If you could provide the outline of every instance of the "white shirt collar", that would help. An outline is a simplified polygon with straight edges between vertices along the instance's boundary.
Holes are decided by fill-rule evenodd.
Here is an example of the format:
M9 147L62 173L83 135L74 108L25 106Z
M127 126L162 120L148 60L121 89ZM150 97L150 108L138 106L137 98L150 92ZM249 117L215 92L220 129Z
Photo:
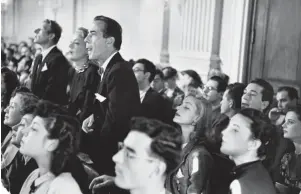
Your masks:
M107 60L103 63L102 67L105 72L106 68L108 65L110 61L113 57L118 51L115 51L110 57L106 59Z
M54 45L50 47L44 50L43 50L41 54L42 54L42 60L46 59L45 58L54 47L56 47L56 45Z
M145 89L141 90L139 90L139 91L140 96L141 104L143 100L146 94L146 93L150 88L150 86L146 87Z

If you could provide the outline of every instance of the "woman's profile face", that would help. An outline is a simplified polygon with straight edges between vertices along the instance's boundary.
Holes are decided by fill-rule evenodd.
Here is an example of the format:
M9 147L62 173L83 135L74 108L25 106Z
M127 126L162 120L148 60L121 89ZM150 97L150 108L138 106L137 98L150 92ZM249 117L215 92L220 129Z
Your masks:
M195 99L191 96L187 96L183 101L183 103L179 106L177 107L177 111L173 120L174 122L179 124L182 125L190 125L194 122L196 122L196 120L199 116L199 114Z
M297 114L293 111L288 111L285 118L285 123L282 125L284 134L284 138L291 139L292 141L296 140L300 140L301 138L301 122L299 119Z
M46 124L44 119L38 116L36 116L32 121L31 125L29 126L28 133L23 134L23 136L20 145L20 152L24 155L25 155L29 156L33 158L46 156L49 151L50 141L51 141L48 137L49 134L47 129L45 127Z
M87 59L88 57L88 52L86 48L86 44L85 44L83 35L82 31L76 31L74 35L72 40L69 46L70 60L73 61L77 61L82 59L86 57Z

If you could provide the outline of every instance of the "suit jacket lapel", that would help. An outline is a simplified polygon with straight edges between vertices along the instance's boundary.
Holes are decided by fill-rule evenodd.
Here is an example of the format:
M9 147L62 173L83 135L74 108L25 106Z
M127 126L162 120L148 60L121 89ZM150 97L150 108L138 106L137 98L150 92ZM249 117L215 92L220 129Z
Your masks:
M153 91L154 90L150 87L146 93L142 102L143 103L147 102L151 96L151 94Z
M99 85L98 90L97 90L100 95L102 95L103 94L104 84L106 78L108 73L110 70L116 63L124 61L124 60L121 56L119 52L117 52L110 61L107 66L103 74L102 79Z

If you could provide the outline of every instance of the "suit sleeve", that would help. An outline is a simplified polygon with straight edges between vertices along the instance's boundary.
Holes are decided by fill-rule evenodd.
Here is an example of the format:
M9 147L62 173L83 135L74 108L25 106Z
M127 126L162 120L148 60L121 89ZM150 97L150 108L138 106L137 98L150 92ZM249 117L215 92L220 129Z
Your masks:
M51 61L47 65L46 63L49 73L49 78L47 82L44 94L42 98L46 100L49 100L55 102L60 101L59 97L60 98L62 98L66 97L66 91L63 90L63 89L67 90L66 89L68 82L68 63L63 55L56 57Z
M194 151L192 152L190 157L189 158L189 164L190 184L187 189L187 194L201 194L206 186L209 176L212 163L213 162L211 157L207 154L205 150L201 149L202 150Z
M80 121L82 121L88 117L89 116L90 116L93 111L92 106L93 108L93 104L95 97L95 93L100 80L100 76L98 75L97 71L93 72L90 72L90 74L88 74L86 83L85 84L85 93L84 102L82 106L82 111L79 116Z

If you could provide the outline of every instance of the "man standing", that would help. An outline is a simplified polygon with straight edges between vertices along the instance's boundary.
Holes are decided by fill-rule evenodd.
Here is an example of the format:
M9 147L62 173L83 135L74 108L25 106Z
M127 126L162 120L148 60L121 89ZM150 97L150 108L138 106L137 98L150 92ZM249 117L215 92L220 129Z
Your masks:
M36 35L34 41L36 43L40 45L43 49L42 53L36 57L33 68L32 72L32 76L31 89L33 93L41 99L49 100L54 103L62 105L66 105L68 101L67 93L66 92L68 81L68 74L69 64L67 60L62 53L56 46L61 36L62 30L58 23L52 20L46 19L43 23L42 27L35 30Z
M130 64L123 59L119 53L122 41L122 29L119 23L112 19L105 16L96 16L93 21L93 25L88 35L85 40L90 60L97 60L100 64L99 72L101 75L101 81L98 87L94 104L93 114L83 121L82 130L87 133L86 138L89 145L84 145L85 151L89 154L95 165L95 169L101 174L114 175L114 164L111 157L118 151L118 142L123 140L129 132L128 124L132 116L136 116L138 114L140 103L138 85Z

